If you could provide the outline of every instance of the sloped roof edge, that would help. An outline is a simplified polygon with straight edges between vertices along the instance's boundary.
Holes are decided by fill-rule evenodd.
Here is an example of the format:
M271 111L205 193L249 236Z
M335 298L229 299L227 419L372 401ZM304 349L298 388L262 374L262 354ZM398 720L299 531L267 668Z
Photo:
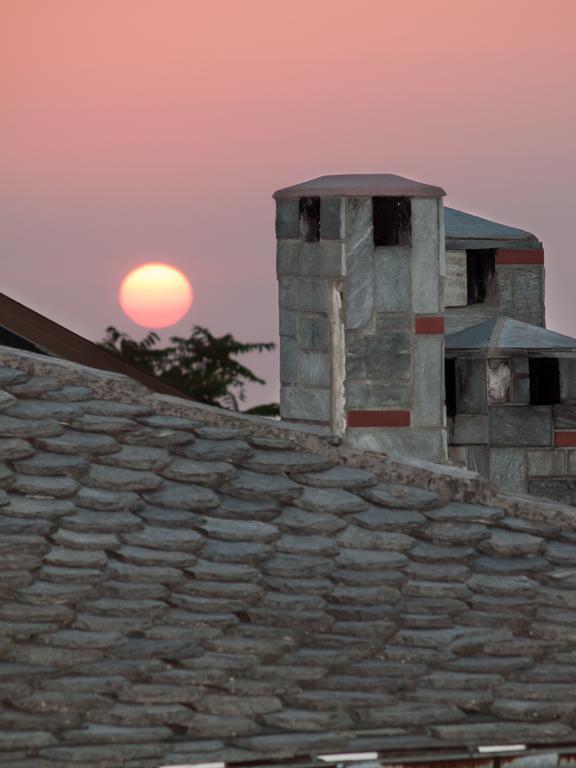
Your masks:
M458 247L459 242L472 244L468 247L497 247L537 248L541 247L541 242L533 233L457 209L449 207L444 207L445 234L447 246L451 248Z
M147 374L83 337L9 297L0 293L0 326L4 327L13 334L21 337L35 347L50 355L54 355L81 365L85 365L128 376L144 384L154 391L175 395L181 395L177 391L152 375Z
M511 318L502 316L497 318L491 318L457 332L447 334L445 338L445 347L447 351L462 350L484 350L488 353L501 353L505 351L537 351L541 353L546 352L576 352L576 338Z
M291 186L277 190L273 195L274 199L295 198L303 196L317 196L321 197L340 196L351 196L364 197L381 196L404 197L442 197L447 193L440 187L427 184L394 174L373 174L353 174L325 175Z

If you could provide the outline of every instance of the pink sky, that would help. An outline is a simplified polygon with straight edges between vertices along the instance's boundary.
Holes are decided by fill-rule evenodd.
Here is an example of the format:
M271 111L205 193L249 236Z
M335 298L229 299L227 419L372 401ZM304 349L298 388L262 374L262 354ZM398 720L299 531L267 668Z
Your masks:
M144 332L123 316L116 297L120 280L129 269L145 261L164 260L183 270L193 282L196 300L190 316L168 332L187 334L193 322L247 341L276 339L277 323L272 191L324 173L392 172L445 187L447 204L535 232L546 249L548 326L576 336L575 192L576 188L576 4L570 0L433 0L347 0L0 0L0 149L2 173L0 238L2 273L0 290L89 338L99 340L110 323L139 338ZM277 399L277 352L253 360L255 369L270 382L266 389L251 389L250 402Z

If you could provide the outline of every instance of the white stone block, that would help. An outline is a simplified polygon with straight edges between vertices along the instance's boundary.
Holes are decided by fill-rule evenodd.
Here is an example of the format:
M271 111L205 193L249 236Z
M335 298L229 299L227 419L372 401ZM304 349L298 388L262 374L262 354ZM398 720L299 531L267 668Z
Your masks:
M283 386L281 390L280 415L283 419L322 422L330 422L330 391L326 389L317 389L298 387L289 387Z
M412 420L414 426L420 426L441 427L443 419L444 388L444 337L439 335L423 335L415 337L414 352L414 402Z
M445 307L467 306L467 266L466 261L467 257L465 251L446 251L446 275L444 303Z
M374 253L372 211L372 198L347 198L346 276L345 300L346 314L346 328L357 329L366 327L372 319L374 308Z
M436 313L440 311L440 250L444 248L444 243L440 243L439 238L438 212L439 202L436 198L412 199L412 299L413 311L417 313Z
M550 449L548 450L530 450L527 452L528 460L528 476L533 477L556 476L564 476L567 472L567 451L560 449Z
M516 493L526 493L526 471L524 450L515 448L494 448L490 450L490 479L501 489Z
M417 458L435 462L445 462L446 458L442 436L442 430L417 430L413 428L355 428L347 430L346 439L351 446L362 451L369 451L386 453L392 457Z
M397 247L378 248L375 253L376 306L378 312L410 311L411 305L411 256L409 247Z

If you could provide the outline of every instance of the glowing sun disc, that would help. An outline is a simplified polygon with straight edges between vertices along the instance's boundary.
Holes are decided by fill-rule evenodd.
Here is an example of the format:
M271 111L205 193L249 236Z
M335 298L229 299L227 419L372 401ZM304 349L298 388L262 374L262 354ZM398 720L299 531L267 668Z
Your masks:
M180 270L163 263L146 263L130 271L122 281L119 292L119 302L122 309L129 318L138 325L150 328L163 328L176 324L189 311L194 299L192 287L189 280Z

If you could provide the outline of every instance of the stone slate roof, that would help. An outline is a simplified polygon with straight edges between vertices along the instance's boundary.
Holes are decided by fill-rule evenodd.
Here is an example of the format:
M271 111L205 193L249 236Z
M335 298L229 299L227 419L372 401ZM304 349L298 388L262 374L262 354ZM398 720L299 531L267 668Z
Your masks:
M318 196L322 197L341 196L356 196L361 197L370 196L417 197L421 198L432 197L441 197L447 193L440 187L430 185L394 174L341 174L339 175L327 175L315 178L299 184L277 190L273 195L274 199L295 198L303 196Z
M449 250L470 249L510 248L533 249L542 248L541 243L536 236L529 232L455 209L448 207L444 207L444 214L446 245Z
M473 473L421 463L396 464L382 456L356 454L311 434L158 395L123 377L4 348L0 353L0 696L0 763L16 768L143 768L186 763L271 761L344 750L433 755L452 747L468 751L480 744L570 745L576 742L576 527L572 509L535 499L500 496Z
M497 353L505 351L524 350L555 351L576 352L576 339L547 329L507 317L489 319L460 331L445 335L445 351L462 350L484 350L488 353Z

